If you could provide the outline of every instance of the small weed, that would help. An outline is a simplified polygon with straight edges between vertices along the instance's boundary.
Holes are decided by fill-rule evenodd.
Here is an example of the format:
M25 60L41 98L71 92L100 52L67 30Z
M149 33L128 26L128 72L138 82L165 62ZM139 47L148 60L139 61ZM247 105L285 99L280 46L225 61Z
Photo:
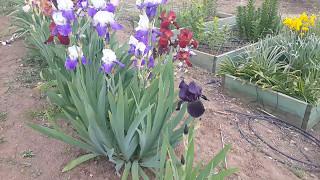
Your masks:
M28 113L27 111L27 116L31 119L44 120L45 118L45 112L43 111L29 111Z
M50 80L52 81L48 81L40 84L36 87L40 90L41 93L47 93L50 89L54 89L56 87L57 83L56 81Z
M21 82L24 87L31 88L35 87L35 86L40 80L39 73L39 69L35 67L29 67L25 68L21 68L21 69L18 74L17 80Z
M6 120L7 118L7 112L0 112L0 122L2 122Z
M292 167L292 168L289 169L294 173L292 174L295 174L298 178L302 179L305 179L306 173L304 170L297 168Z
M50 106L43 108L45 109L32 111L27 112L27 116L31 118L29 119L46 120L47 120L51 118L55 118L61 111L62 110L58 107L53 105L48 105Z
M6 142L5 138L4 137L0 137L0 144L2 144Z
M27 150L23 152L22 153L22 157L25 158L31 158L35 156L35 155L32 150Z

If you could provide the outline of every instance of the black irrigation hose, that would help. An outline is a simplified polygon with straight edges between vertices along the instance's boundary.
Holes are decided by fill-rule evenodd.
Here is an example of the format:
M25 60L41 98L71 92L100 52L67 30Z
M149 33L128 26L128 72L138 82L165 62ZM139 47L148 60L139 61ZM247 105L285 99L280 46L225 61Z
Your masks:
M261 149L259 149L262 154L263 152L266 156L271 157L277 162L281 163L282 164L291 166L297 168L306 170L312 172L320 172L320 170L310 169L308 169L304 168L306 167L296 166L289 162L286 162L277 158L273 157L272 156L272 155L265 151ZM258 148L258 146L254 143L248 138L247 138L245 134L240 127L239 122L237 122L237 127L241 136L250 144L255 147Z
M265 141L261 136L257 134L257 132L253 129L252 124L252 118L251 121L248 121L248 126L250 131L252 131L257 138L262 142L268 146L269 148L286 157L294 161L307 165L317 168L320 168L320 166L319 165L315 165L315 164L303 161L300 160L288 155L274 147L270 144Z
M255 147L256 147L258 146L254 143L248 138L247 137L240 127L239 122L236 122L238 130L241 136L250 144ZM289 164L284 161L274 158L272 159L274 159L278 162L282 163L282 164L286 165ZM272 157L272 155L271 155L267 152L261 149L259 150L267 156Z
M279 125L292 129L298 132L304 136L306 138L314 142L320 147L320 140L319 140L307 132L291 125L281 120L281 119L270 116L262 115L252 115L234 111L232 110L226 110L226 111L243 116L249 117L247 122L249 129L259 140L265 144L271 149L276 152L286 157L291 160L302 164L313 168L307 170L312 171L320 172L320 165L315 164L311 163L309 159L307 159L309 162L302 161L284 153L265 141L261 136L257 134L257 133L252 126L251 122L252 123L254 119L256 119L263 120L276 125L280 128L280 126ZM239 124L239 122L237 122L237 127L241 135L247 142L253 146L257 147L256 143L255 143L245 135ZM273 157L276 161L287 165L287 164L291 164L293 167L292 163L289 163L286 162ZM260 150L266 155L272 157L270 154L265 151L261 149Z
M266 115L253 115L239 112L227 109L228 110L224 110L228 112L229 112L243 116L245 116L249 118L262 120L273 123L274 124L283 126L294 130L300 134L304 136L308 139L315 143L319 148L320 146L320 140L315 137L309 133L288 123L278 118L272 116Z

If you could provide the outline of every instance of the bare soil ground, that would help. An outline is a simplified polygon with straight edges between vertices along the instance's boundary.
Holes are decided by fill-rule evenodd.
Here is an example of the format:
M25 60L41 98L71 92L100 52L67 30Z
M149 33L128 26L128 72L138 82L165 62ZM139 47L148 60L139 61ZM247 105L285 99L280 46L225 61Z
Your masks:
M70 146L49 138L31 130L27 125L28 122L43 124L47 123L42 112L49 107L44 99L40 99L38 93L31 88L33 84L26 86L29 81L25 79L32 68L22 65L27 52L22 40L14 42L11 46L0 46L0 179L9 180L27 180L32 179L47 180L82 179L119 179L114 173L113 165L102 159L86 163L67 173L61 173L63 166L83 152ZM228 179L255 179L272 180L311 179L320 179L319 173L294 169L277 161L261 152L261 148L253 147L241 137L237 124L245 127L245 120L226 111L228 109L249 113L253 112L249 106L240 102L221 93L219 79L214 79L213 75L194 67L185 77L187 81L193 80L203 86L204 92L211 101L205 102L206 112L199 124L196 141L197 160L205 162L222 148L221 137L221 132L225 142L232 144L232 150L227 159L228 167L239 167L239 172ZM297 149L297 144L301 142L301 147L307 148L310 160L320 162L319 149L307 142L303 143L304 138L297 134L294 138L279 131L277 127L266 123L254 125L262 134L283 151L294 156ZM314 10L314 6L283 1L282 8L286 10L285 14L296 14L306 10ZM237 4L241 4L240 0L219 0L219 9L233 13ZM5 17L0 17L0 40L8 38L9 19ZM311 133L320 139L320 124ZM216 83L206 84L214 80ZM265 150L271 153L273 151Z
M319 0L279 0L280 4L280 13L283 15L295 15L305 11L306 12L311 12L315 13L319 12L320 4ZM242 5L246 5L247 1L248 0L218 0L218 10L229 13L234 14L235 14L237 6ZM256 0L256 5L261 5L263 1L261 0Z

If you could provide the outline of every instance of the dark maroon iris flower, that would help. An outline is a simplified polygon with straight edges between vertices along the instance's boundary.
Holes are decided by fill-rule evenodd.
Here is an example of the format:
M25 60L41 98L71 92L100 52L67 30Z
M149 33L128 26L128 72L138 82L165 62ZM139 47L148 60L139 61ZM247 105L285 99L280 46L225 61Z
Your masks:
M205 109L200 99L201 98L202 98L206 100L208 99L203 95L202 94L202 88L199 86L193 81L188 84L185 83L184 80L182 80L179 86L180 91L179 92L179 97L181 100L178 105L177 111L178 110L179 110L181 105L183 102L187 102L187 109L189 114L193 117L197 118L201 116L205 111Z

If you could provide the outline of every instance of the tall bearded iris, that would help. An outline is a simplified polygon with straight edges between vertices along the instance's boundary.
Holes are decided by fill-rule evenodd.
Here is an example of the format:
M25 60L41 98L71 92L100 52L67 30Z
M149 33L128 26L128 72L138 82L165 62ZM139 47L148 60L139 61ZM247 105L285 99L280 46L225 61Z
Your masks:
M74 10L74 5L72 1L70 0L57 0L57 3L59 11L61 11L63 16L69 21L71 21L75 19Z
M75 45L68 48L68 55L66 59L65 66L66 69L69 70L75 70L75 69L78 64L78 60L81 59L82 64L87 64L87 62L86 58L83 54L82 50L79 46L75 46Z
M113 67L117 64L122 68L125 66L124 64L117 60L117 58L115 52L110 49L103 49L103 56L101 60L102 60L102 64L101 68L104 72L108 74L112 72Z
M59 11L55 12L53 12L52 17L53 20L56 26L56 29L58 33L64 36L68 36L71 33L72 29L70 23L69 23L67 18L63 16L63 12Z
M140 19L138 23L138 25L135 29L135 35L130 37L130 41L129 42L130 48L129 53L135 56L134 59L134 63L137 67L141 67L146 64L146 60L148 60L148 67L150 68L154 67L154 58L152 54L152 42L149 41L150 37L154 37L153 35L157 32L151 25L149 18L146 13L142 13L144 14L140 15Z
M88 13L89 16L94 17L95 14L99 11L107 11L113 13L115 12L116 8L117 5L118 7L119 1L120 0L111 0L110 3L106 3L106 1L104 0L91 0L92 5L89 6Z
M93 20L93 24L95 27L97 32L100 37L106 37L108 40L109 36L108 27L110 24L110 27L114 30L119 30L123 28L121 25L116 22L114 18L114 14L108 11L99 11L94 15Z
M88 8L89 4L88 0L78 0L77 3L77 7L81 9L84 9Z
M157 9L159 5L164 4L168 1L166 0L145 0L142 2L141 0L137 0L136 3L137 7L140 9L146 8L145 9L145 11L147 15L150 19L152 19L156 16L157 12Z

